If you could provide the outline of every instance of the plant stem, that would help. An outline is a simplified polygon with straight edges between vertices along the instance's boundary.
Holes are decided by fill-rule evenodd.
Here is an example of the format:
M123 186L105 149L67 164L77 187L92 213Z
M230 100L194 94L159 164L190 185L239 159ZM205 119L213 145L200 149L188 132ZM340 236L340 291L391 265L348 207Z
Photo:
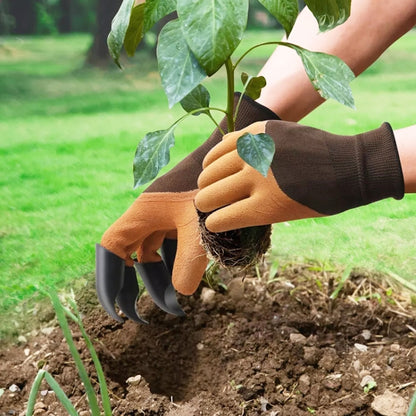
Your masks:
M75 313L74 315L69 309L64 307L64 310L70 318L76 322L80 329L83 337L92 359L96 370L100 388L103 409L104 411L104 416L111 416L112 413L109 395L104 373L99 359L91 340L86 331L83 325L80 313L76 304L72 299L69 299L70 306L71 306Z
M40 388L41 383L44 378L45 374L45 370L40 369L37 375L38 376L36 376L31 388L28 401L26 413L26 416L32 416L34 411L34 406L36 402L36 397Z
M259 44L256 45L248 49L236 62L234 66L234 70L248 54L255 49L262 46L273 45L282 45L287 46L285 42L277 41L269 41L271 42L266 42Z
M414 416L416 408L416 392L415 392L412 397L407 414L406 416Z
M226 112L227 116L227 120L228 132L231 132L235 130L234 115L234 87L235 89L234 80L234 71L235 67L234 67L230 58L225 61L225 66L227 74L227 108Z
M82 382L83 382L87 396L91 413L94 416L100 416L100 411L97 399L86 369L83 363L72 336L67 320L66 320L64 308L61 303L55 291L50 289L48 293L53 305L60 326L76 366Z

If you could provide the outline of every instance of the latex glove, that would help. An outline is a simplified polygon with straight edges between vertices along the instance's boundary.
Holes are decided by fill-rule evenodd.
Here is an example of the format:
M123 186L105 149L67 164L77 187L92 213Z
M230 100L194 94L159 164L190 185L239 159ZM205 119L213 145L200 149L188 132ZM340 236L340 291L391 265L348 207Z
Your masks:
M197 192L197 179L202 170L202 161L209 150L221 141L222 137L221 131L217 128L208 140L169 172L157 180L139 196L129 209L106 231L97 247L97 292L103 306L115 319L119 319L114 308L115 301L129 318L142 321L134 307L138 291L133 265L137 269L154 301L165 311L180 315L182 312L176 300L174 289L185 295L190 295L197 289L208 262L206 254L200 243L197 214L194 205L194 198ZM278 118L275 114L247 97L242 98L236 122L237 128L241 128L259 120ZM226 132L226 119L220 123L222 128ZM236 93L234 107L241 96ZM134 252L137 256L137 262L130 258ZM161 248L162 258L157 252Z
M221 232L239 228L335 214L388 197L399 199L404 196L404 185L400 162L393 132L389 124L385 123L378 129L354 136L339 136L317 129L290 122L278 121L257 122L240 131L225 135L223 141L208 153L203 162L203 171L198 179L199 190L195 202L198 209L204 212L213 212L206 218L206 227L213 232ZM237 153L236 146L237 140L246 132L254 134L265 133L272 137L277 148L266 178L242 160Z

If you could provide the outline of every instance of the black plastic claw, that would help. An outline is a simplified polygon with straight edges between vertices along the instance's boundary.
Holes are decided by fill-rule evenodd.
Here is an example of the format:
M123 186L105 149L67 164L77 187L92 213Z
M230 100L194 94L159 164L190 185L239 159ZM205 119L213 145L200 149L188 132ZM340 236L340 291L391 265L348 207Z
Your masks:
M174 263L175 258L177 249L177 240L175 239L164 239L161 249L161 256L170 274L172 275Z
M138 285L136 271L134 267L127 267L126 265L124 273L124 282L122 287L116 298L116 302L120 308L123 313L130 319L137 322L148 324L148 322L142 318L140 316L137 311L136 306L137 301L140 295L140 290Z
M134 266L140 275L147 290L157 306L166 312L174 315L181 316L185 315L177 300L175 290L172 284L171 276L164 262L160 261L161 262L149 263L141 263L135 262Z
M96 244L96 289L99 300L104 309L115 319L120 322L124 321L117 313L114 305L116 301L123 313L129 318L137 322L148 323L138 315L135 307L136 301L139 294L139 290L134 268L125 266L125 261L99 244Z

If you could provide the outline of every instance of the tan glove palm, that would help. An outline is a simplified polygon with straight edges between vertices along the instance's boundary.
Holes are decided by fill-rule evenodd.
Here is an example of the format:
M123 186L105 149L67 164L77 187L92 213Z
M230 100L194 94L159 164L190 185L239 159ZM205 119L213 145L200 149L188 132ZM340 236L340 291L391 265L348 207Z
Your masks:
M206 218L206 227L213 232L221 232L238 228L334 214L387 197L401 198L404 192L402 172L393 134L389 125L385 123L378 129L356 136L339 136L295 123L279 121L256 122L243 130L226 135L221 143L214 147L206 156L203 163L203 170L198 181L199 191L195 200L197 208L204 212L213 212ZM236 150L237 139L247 132L254 134L265 133L272 137L276 146L276 152L266 178L242 160Z

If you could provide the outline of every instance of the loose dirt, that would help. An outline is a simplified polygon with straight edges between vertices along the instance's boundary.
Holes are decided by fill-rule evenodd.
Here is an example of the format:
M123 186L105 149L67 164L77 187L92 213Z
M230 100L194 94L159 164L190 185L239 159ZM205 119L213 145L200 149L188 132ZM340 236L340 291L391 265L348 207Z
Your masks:
M157 309L146 294L139 301L139 310L150 321L150 325L139 325L130 321L120 324L109 317L96 302L94 288L86 288L77 301L84 313L84 324L99 355L109 386L113 415L176 416L289 416L405 415L416 384L416 310L410 305L409 296L390 286L383 278L354 270L334 300L330 298L340 280L340 272L323 271L314 265L288 266L270 280L267 271L260 271L261 277L234 275L225 272L220 274L226 286L214 291L203 284L194 296L178 298L188 316L181 318L173 317ZM0 353L0 416L20 415L25 409L31 385L39 368L46 368L59 383L82 416L87 414L88 406L84 391L60 329L52 321L45 328L30 335L22 334L17 345L3 346ZM62 415L66 413L47 384L42 384L35 411L35 415ZM95 371L79 331L73 326L74 337L94 384L98 388Z

